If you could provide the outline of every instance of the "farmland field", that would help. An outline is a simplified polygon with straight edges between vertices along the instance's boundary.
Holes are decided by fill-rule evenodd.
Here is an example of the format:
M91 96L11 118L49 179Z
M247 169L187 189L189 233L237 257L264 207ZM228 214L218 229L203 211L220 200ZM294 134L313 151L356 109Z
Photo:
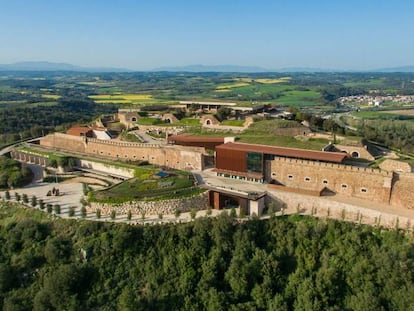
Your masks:
M154 99L152 95L148 94L127 94L118 93L116 94L110 94L92 95L88 97L92 99L97 103L108 103L129 104L140 104L160 102L160 100L158 100Z
M408 109L404 110L398 110L382 111L385 113L397 115L401 115L414 116L414 109Z

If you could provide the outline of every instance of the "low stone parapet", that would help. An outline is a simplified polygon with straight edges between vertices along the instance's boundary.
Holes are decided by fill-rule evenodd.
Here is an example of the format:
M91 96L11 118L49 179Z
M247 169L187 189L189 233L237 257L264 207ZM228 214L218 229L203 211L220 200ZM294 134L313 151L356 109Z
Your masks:
M208 197L207 192L205 192L196 196L177 199L148 201L133 201L121 203L102 203L92 202L87 209L87 213L94 213L99 209L102 215L109 215L112 211L116 211L117 214L127 214L130 210L133 215L157 215L161 214L165 215L170 214L174 214L177 210L181 212L188 212L193 208L198 210L205 209L208 204Z

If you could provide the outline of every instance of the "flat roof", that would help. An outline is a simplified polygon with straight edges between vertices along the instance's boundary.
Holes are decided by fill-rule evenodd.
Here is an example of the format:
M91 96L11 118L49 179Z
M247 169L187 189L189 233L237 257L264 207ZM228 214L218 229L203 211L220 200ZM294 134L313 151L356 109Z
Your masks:
M225 106L235 106L236 104L237 103L229 102L212 102L194 101L181 101L178 103L182 104L186 104L186 105L190 104L203 105L208 105Z
M222 143L224 142L224 137L204 136L196 136L189 134L183 134L179 135L173 135L168 137L168 141L187 142L199 142L201 143L205 142Z
M264 145L254 144L240 143L236 143L228 142L230 143L223 144L216 147L216 151L225 150L230 150L250 152L254 152L279 156L293 158L298 158L302 159L322 161L327 162L342 163L344 159L349 157L349 155L345 153L339 152L327 152L293 148L277 147Z

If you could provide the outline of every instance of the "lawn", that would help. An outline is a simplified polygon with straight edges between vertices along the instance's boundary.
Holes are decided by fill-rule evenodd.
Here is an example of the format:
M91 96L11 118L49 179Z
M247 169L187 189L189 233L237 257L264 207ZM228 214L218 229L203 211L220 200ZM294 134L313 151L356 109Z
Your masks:
M239 142L248 143L268 145L283 147L305 149L320 150L329 143L328 139L320 138L310 138L307 140L299 140L294 137L290 136L263 135L245 135L243 134L239 136Z
M221 122L221 125L234 126L243 126L243 125L245 121L243 120L223 120L225 121Z
M185 172L177 171L171 171L169 176L164 178L155 178L154 175L160 170L155 168L150 169L144 169L138 170L135 178L123 182L105 190L95 191L90 194L89 199L91 201L114 203L118 203L135 200L146 200L169 199L186 196L188 196L199 193L200 189L194 187L191 175Z

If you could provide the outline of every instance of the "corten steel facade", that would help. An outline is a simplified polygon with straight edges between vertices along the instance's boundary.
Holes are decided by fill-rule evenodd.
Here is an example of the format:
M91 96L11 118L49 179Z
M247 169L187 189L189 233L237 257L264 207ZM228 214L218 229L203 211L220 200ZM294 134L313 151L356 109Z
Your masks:
M223 175L229 177L236 176L243 179L262 182L267 178L268 162L274 160L275 155L289 158L313 160L318 161L334 163L342 163L344 159L348 157L345 153L336 153L288 148L274 147L261 145L237 143L228 143L216 147L216 170L219 175Z
M199 136L195 136L187 134L180 134L182 135L177 135L169 136L167 141L171 144L181 145L185 146L202 147L207 149L214 150L216 146L220 145L224 143L224 137L219 137Z
M259 182L266 181L286 189L301 190L308 192L322 193L327 190L342 195L364 199L376 202L389 203L393 201L391 195L395 177L395 173L371 168L363 168L350 165L345 165L341 162L350 156L344 153L337 153L305 150L236 143L229 143L216 147L216 172L220 176Z

